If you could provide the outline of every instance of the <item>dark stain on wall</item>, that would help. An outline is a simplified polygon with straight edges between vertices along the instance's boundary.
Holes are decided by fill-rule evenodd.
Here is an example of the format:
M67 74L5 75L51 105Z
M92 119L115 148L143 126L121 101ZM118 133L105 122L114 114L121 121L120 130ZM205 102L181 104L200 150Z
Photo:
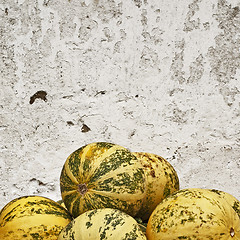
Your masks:
M85 124L83 124L81 130L81 131L85 133L85 132L89 132L91 129Z
M46 95L47 97L47 92L40 90L41 91L37 91L34 95L30 97L30 99L29 103L32 104L34 103L36 99L42 99L43 101L47 101Z
M210 59L211 68L212 68L211 72L211 76L216 80L221 83L225 84L229 82L233 78L234 78L236 74L236 70L240 68L240 57L239 53L240 43L240 39L238 35L240 30L240 22L239 7L234 7L232 8L231 4L226 4L228 3L223 0L218 2L218 7L216 13L212 16L219 22L218 26L223 32L217 35L215 39L216 45L215 47L210 47L208 51L208 55Z

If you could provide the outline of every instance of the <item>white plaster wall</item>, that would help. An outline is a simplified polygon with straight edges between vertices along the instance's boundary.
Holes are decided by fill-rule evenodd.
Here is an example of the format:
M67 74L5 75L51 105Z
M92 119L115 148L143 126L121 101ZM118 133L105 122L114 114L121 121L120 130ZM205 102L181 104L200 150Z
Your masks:
M240 171L240 1L227 0L97 0L0 0L0 140L0 208L16 197L33 194L49 197L55 200L60 200L59 178L62 167L68 155L81 146L96 141L108 141L124 146L133 151L143 151L158 154L166 158L175 168L179 175L181 188L192 187L214 188L226 191L240 199L239 177Z

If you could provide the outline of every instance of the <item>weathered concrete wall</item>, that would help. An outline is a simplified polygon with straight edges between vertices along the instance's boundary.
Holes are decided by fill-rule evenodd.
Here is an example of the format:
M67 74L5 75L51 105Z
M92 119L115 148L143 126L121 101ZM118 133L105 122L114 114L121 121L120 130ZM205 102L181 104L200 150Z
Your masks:
M169 160L179 174L181 188L192 187L208 187L227 191L240 199L239 177L240 172L240 1L206 0L77 0L0 0L0 77L1 81L0 94L0 129L1 133L0 158L0 208L14 198L25 195L34 194L45 196L56 200L60 200L59 179L61 169L68 155L81 146L94 141L109 141L126 147L133 151L144 151L158 154Z

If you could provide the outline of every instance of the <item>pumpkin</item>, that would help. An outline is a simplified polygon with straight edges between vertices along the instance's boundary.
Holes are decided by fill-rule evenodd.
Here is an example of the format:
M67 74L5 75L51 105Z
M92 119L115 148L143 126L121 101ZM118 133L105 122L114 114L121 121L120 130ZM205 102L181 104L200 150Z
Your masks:
M15 199L10 202L1 210L0 215L0 240L31 240L35 239L52 240L57 240L58 236L63 228L69 223L70 223L72 219L69 213L61 206L56 202L50 199L44 197L38 196L25 196Z
M134 218L127 214L117 209L105 208L103 209L98 209L90 210L80 215L76 218L63 229L59 236L58 240L94 240L130 240L146 240L146 237L140 228L138 224Z
M148 240L177 240L181 239L198 240L240 240L240 220L237 214L227 201L221 197L217 196L217 194L207 189L191 188L189 189L183 189L176 192L163 200L156 208L151 215L147 224L146 235Z
M74 218L89 210L101 208L113 208L121 210L132 216L135 216L142 204L145 194L145 176L141 164L131 152L125 148L115 144L103 142L96 142L84 146L73 152L67 159L63 167L60 178L60 186L62 198L67 209Z
M143 167L145 173L146 181L146 194L144 199L143 204L137 215L140 218L144 221L148 220L152 212L161 201L168 196L174 192L179 190L179 179L177 173L171 164L166 160L162 157L155 154L140 152L132 152L141 163Z
M240 201L232 195L226 192L214 189L211 189L211 191L215 192L217 194L221 197L225 199L232 207L238 215L240 218Z

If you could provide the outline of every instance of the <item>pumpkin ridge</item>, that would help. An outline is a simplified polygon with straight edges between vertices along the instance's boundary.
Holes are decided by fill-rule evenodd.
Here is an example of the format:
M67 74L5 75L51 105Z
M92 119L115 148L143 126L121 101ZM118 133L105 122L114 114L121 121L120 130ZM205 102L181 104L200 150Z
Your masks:
M107 157L106 156L102 162L101 160L101 163L96 169L93 175L92 174L91 182L95 182L99 179L103 178L104 177L108 174L112 172L115 173L113 172L118 171L120 172L124 170L126 173L126 170L125 169L131 166L132 166L131 170L132 169L134 168L133 163L136 159L130 152L126 152L126 150L117 148L114 152ZM123 158L124 160L124 161L122 160Z
M69 165L70 164L65 164L65 170L64 168L65 172L65 173L70 179L70 181L71 179L73 183L74 182L76 184L78 184L78 181L76 177L75 177L70 169ZM69 162L67 159L67 163Z
M77 190L71 190L73 191L63 192L62 195L63 198L70 195L77 192L75 191Z
M63 192L62 195L62 199L69 199L71 200L66 202L66 200L64 203L66 207L69 211L70 212L71 212L73 204L76 200L78 198L78 194L76 190L74 190L70 192ZM68 203L70 202L71 204Z
M110 199L115 199L113 198L116 194L115 192L103 191L93 190L92 188L91 192L97 195L102 195L100 196L108 197ZM122 201L131 202L131 198L130 200L129 197L131 194L124 193L122 194L116 198L114 198ZM144 195L144 193L141 194ZM136 201L134 200L133 200L134 202Z
M70 205L70 211L72 211L75 205L75 203L78 199L78 194L76 191L75 196L76 196L72 201Z
M90 169L88 174L86 178L85 177L85 182L90 182L90 181L96 173L101 165L105 163L104 159L109 159L113 153L114 155L117 150L124 150L124 148L118 145L112 147L111 148L106 150L106 151L96 158L94 158L94 164L92 164L91 169ZM91 147L90 145L89 148Z
M127 165L129 166L122 166L116 169L105 174L100 178L96 180L94 180L94 183L97 183L94 185L97 185L102 182L110 178L116 177L116 175L119 171L121 173L123 169L126 171L132 170L133 169L132 165Z
M84 182L84 178L86 181L88 178L89 177L85 177L86 171L84 173L84 168L80 166L84 165L85 162L88 157L86 157L89 153L90 150L91 152L91 145L93 144L88 144L90 145L85 145L87 146L80 148L83 149L81 153L79 165L78 164L79 172L79 182L82 183ZM89 167L87 176L91 177L91 167L90 169Z

